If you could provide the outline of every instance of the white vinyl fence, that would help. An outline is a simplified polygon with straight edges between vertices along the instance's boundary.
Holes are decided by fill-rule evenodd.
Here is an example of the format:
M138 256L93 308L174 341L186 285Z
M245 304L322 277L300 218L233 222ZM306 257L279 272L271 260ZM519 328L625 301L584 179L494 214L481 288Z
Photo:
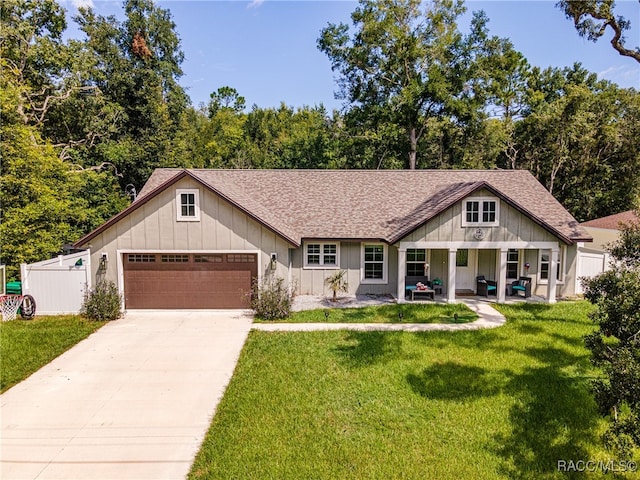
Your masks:
M61 255L55 258L31 264L21 264L22 293L32 295L36 301L36 315L53 315L69 313L76 313L80 311L86 288L91 288L90 251L86 251L65 255Z
M608 253L595 250L587 249L583 247L578 247L576 285L576 294L583 294L583 289L581 283L581 278L584 277L592 278L602 273L610 268L610 256Z

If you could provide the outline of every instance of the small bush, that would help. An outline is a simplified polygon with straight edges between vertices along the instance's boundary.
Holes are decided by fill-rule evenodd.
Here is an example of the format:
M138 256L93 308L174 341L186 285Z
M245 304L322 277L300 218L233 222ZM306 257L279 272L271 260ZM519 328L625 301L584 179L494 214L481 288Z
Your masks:
M122 316L121 304L122 298L118 291L117 287L113 281L99 281L93 290L86 290L80 314L88 319L101 321L108 320L114 320Z
M267 278L260 281L256 279L253 284L252 288L251 307L254 309L257 316L265 320L274 320L286 318L290 315L292 303L294 298L293 289L290 290L288 285L285 285L284 279L279 277Z
M340 292L348 293L349 289L349 286L345 278L347 272L344 270L339 270L325 280L325 282L333 292L332 302L337 301L337 293Z

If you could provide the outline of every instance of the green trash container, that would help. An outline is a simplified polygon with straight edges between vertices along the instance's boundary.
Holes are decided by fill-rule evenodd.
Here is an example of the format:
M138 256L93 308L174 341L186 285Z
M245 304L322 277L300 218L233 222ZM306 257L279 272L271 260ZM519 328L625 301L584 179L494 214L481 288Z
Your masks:
M12 282L8 282L6 285L6 294L13 294L20 295L22 294L22 290L21 283L20 281L16 281Z

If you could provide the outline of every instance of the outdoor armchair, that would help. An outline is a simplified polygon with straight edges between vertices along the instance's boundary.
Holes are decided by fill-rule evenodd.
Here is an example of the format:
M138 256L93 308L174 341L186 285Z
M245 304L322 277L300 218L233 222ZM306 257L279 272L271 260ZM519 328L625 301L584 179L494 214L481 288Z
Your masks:
M490 295L497 295L497 282L492 280L486 280L484 275L476 276L476 294L480 296L481 295L487 297Z

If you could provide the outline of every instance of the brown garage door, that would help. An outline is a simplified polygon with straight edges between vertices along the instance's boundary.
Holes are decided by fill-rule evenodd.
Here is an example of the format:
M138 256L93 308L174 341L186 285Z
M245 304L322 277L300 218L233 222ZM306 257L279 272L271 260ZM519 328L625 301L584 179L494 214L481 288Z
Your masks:
M247 308L250 303L246 293L250 291L252 281L257 275L257 255L244 253L199 254L125 254L123 259L124 273L125 307L129 309L205 309L228 308Z

